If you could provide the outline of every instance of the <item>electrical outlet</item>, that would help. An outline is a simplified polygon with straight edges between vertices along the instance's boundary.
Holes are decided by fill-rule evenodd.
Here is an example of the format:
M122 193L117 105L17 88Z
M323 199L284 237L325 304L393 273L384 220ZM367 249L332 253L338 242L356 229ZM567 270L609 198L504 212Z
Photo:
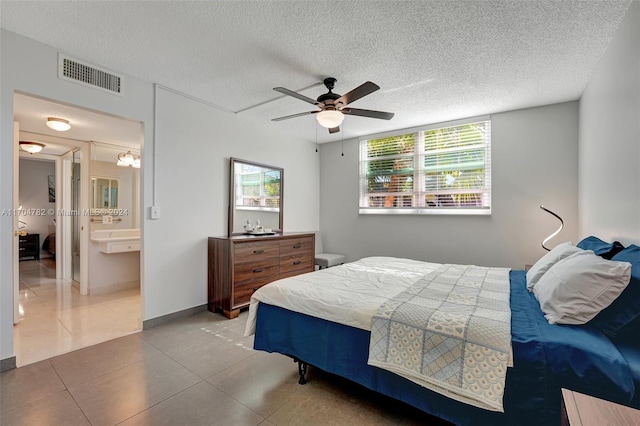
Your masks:
M110 215L103 215L102 218L102 223L105 224L112 224L113 222L113 217Z
M151 219L159 219L160 217L160 207L158 206L152 206L151 209Z

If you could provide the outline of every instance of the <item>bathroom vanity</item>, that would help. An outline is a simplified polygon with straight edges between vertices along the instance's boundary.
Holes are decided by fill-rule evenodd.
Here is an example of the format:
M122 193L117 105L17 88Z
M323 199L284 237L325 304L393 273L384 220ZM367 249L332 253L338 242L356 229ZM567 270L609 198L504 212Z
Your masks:
M266 236L238 235L208 238L208 309L212 312L221 312L228 318L234 318L239 315L240 309L248 306L252 294L262 286L278 279L313 271L315 254L315 233L286 233Z

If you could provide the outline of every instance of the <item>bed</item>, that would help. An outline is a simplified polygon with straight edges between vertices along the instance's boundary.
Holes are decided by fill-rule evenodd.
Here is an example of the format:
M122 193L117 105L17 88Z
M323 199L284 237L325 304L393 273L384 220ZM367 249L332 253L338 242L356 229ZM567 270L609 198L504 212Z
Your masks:
M55 257L56 251L56 234L54 233L50 233L45 239L42 246L42 250L43 250L51 254L54 259Z
M508 271L510 318L511 363L506 371L500 409L487 409L461 401L449 394L428 388L396 373L370 364L371 324L380 306L393 297L393 285L401 282L400 287L409 288L421 277L431 274L443 265L388 257L369 257L355 262L278 281L262 288L252 297L246 329L246 335L255 334L254 349L283 354L327 372L344 377L368 388L407 403L435 416L459 425L560 424L561 388L566 388L640 409L640 346L636 335L628 335L619 341L588 325L555 325L547 321L534 294L528 291L525 271ZM324 287L332 287L332 292L324 292Z

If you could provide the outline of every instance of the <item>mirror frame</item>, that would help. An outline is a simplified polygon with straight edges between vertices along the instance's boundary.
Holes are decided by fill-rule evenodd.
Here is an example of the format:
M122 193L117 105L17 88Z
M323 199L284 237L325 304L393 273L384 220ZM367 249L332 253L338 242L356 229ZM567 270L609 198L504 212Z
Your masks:
M98 176L94 175L90 177L91 185L90 212L98 214L98 213L119 208L120 186L120 178L104 176ZM100 206L100 207L94 205L96 200L96 187L97 183L100 179L109 181L109 207ZM112 191L112 183L113 181L117 182L116 200L116 204L117 205L113 206L112 199L113 192Z
M228 215L228 236L239 235L243 235L244 232L233 232L235 211L235 164L237 163L246 164L258 167L266 168L280 171L280 178L279 223L278 229L272 229L276 233L282 233L283 227L283 206L284 170L283 168L247 160L231 157L230 162L229 198Z

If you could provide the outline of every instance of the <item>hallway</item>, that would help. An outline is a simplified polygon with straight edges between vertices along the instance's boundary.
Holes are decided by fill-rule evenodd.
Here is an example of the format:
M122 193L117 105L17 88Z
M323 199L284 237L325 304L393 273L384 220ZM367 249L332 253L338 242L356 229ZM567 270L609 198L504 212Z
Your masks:
M135 289L103 294L82 296L77 288L73 287L69 280L55 280L55 260L49 258L40 260L24 261L19 262L20 274L19 323L14 326L14 347L18 367L46 359L75 350L110 340L140 331L140 289Z

